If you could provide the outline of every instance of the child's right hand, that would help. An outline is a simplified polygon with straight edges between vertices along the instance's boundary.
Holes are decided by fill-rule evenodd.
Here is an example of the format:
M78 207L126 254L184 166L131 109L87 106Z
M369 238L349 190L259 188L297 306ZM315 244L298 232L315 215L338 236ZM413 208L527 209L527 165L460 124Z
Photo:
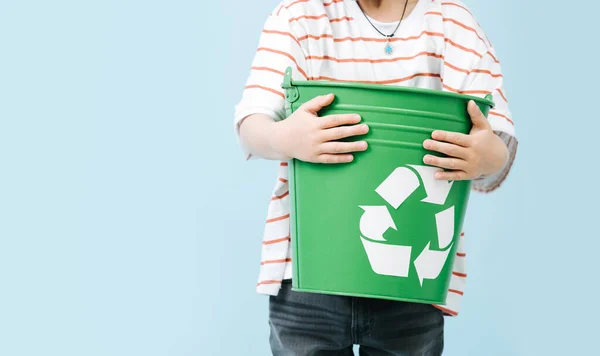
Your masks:
M346 142L340 142L336 141L344 138L366 134L370 128L365 124L358 124L361 120L360 116L355 114L341 114L318 117L317 113L324 107L332 103L334 95L330 94L314 98L301 106L291 115L286 119L276 123L273 134L270 138L272 148L289 159L294 158L304 161L315 163L344 163L353 161L352 152L366 151L367 145L366 141Z

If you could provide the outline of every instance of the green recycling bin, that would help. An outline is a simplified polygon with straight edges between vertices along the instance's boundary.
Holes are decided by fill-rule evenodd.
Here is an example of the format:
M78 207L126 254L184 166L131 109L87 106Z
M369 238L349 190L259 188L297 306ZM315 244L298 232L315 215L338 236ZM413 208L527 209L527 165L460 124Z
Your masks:
M358 113L371 129L367 135L350 140L365 139L369 145L368 150L355 154L354 162L337 165L314 164L292 159L289 175L291 209L291 233L293 264L293 290L300 291L397 300L433 304L445 304L454 261L471 188L471 181L437 181L433 175L441 169L425 165L422 160L426 153L437 154L423 148L421 143L436 129L468 133L472 125L466 108L469 100L474 100L486 116L493 104L488 95L485 99L447 92L383 85L318 81L291 81L291 68L287 68L282 86L285 91L288 116L301 105L316 96L335 93L334 102L320 112L319 116L348 113Z

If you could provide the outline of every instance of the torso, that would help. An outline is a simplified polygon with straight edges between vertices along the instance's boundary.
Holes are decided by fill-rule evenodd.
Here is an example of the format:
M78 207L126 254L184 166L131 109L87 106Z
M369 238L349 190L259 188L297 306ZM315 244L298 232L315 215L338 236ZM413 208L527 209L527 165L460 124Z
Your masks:
M435 16L424 16L428 8L426 0L421 0L403 21L390 43L393 47L392 55L386 54L384 50L387 39L376 31L367 20L355 1L346 1L325 6L321 10L316 7L304 10L317 14L326 11L329 21L309 19L295 23L294 28L297 32L303 48L307 57L307 74L314 80L360 81L436 89L441 89L441 82L439 78L442 61L444 42L443 36L434 36L426 34L440 33L442 21ZM383 23L372 18L371 22L383 33L393 33L397 23Z

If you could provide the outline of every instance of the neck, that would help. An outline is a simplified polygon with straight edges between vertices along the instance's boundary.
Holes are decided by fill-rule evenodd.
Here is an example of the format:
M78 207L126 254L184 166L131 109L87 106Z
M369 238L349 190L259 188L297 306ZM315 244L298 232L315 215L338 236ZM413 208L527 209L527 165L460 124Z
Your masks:
M359 5L368 16L378 21L387 22L399 21L401 18L403 10L406 4L406 11L404 15L405 19L411 12L419 1L417 0L358 0Z

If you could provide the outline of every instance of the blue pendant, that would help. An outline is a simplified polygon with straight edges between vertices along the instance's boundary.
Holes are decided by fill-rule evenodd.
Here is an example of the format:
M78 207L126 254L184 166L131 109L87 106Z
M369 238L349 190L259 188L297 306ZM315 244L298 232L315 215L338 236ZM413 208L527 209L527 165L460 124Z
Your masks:
M391 55L393 51L393 48L389 42L388 41L384 49L386 55Z

